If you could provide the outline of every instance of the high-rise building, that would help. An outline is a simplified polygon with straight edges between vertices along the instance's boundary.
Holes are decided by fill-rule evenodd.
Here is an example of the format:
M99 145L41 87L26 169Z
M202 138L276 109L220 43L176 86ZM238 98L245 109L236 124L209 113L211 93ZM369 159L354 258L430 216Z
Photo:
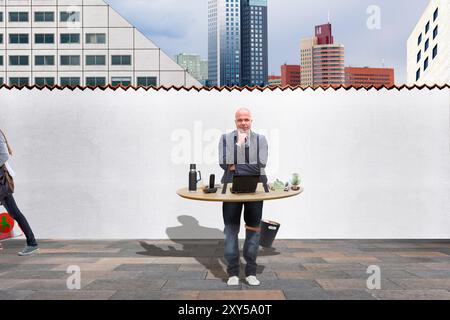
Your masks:
M259 85L263 86L267 84L268 68L268 34L267 30L268 26L267 19L267 0L241 0L241 34L242 38L241 43L241 86L245 85L252 86Z
M268 85L281 85L281 76L273 75L269 75L268 78Z
M301 84L306 86L340 85L345 83L345 57L344 46L341 44L335 44L332 32L332 27L330 23L321 25L315 27L315 36L311 38L302 39L300 44L301 50Z
M193 54L188 54L182 53L175 56L175 62L178 64L202 84L208 79L208 68L207 70L208 62L202 59L199 55Z
M301 69L300 65L289 65L285 64L281 66L281 85L284 86L296 86L301 84Z
M231 86L236 85L240 85L241 81L241 25L240 4L241 0L208 0L208 60L209 64L208 71L209 75L208 79L210 84L214 86L216 85L220 86L225 85Z
M407 42L407 83L411 85L415 84L420 85L425 84L432 85L436 84L441 85L450 83L450 1L446 0L430 0L428 5L411 34Z
M389 87L394 86L395 79L394 78L394 68L380 68L358 67L345 67L345 84L348 86L361 86L366 87L371 86L380 87L384 86Z
M0 82L12 85L107 85L166 85L200 86L199 82L175 62L150 40L102 0L0 0Z
M222 86L245 85L261 85L267 83L268 68L267 31L267 0L208 0L208 56L209 66L208 71L210 84Z

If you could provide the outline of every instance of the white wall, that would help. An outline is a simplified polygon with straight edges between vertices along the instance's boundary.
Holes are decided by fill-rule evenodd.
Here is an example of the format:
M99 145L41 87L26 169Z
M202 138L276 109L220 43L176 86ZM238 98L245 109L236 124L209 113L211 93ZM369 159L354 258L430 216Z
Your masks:
M70 91L4 90L0 91L0 127L6 131L15 152L11 163L16 171L16 200L39 238L68 239L133 238L158 239L167 237L166 228L180 226L177 216L186 215L197 219L202 226L214 232L223 228L221 204L186 201L175 194L177 189L186 186L189 163L194 160L204 175L222 173L215 163L219 133L232 128L234 112L238 106L247 106L254 112L254 130L266 133L270 146L268 174L270 179L279 178L286 180L292 172L301 172L305 192L299 197L265 203L264 217L281 222L279 238L450 238L450 222L449 91L338 91L234 92L118 91ZM198 238L204 235L200 230L187 228L188 232L178 236Z

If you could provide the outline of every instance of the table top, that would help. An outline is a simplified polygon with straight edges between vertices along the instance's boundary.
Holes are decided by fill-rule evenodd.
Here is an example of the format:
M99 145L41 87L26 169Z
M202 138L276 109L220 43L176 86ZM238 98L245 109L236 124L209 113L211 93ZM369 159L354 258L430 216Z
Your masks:
M251 194L233 194L229 189L226 194L222 194L222 189L223 188L219 187L217 193L208 194L203 192L202 188L198 188L196 192L189 192L188 188L184 188L177 191L177 194L181 197L186 199L193 200L215 202L252 202L274 200L286 198L296 196L303 192L303 188L300 187L300 189L295 191L289 188L289 191L279 190L274 191L270 190L270 192L266 193L263 188L262 183L259 183L256 192ZM231 188L232 184L230 182L227 187Z

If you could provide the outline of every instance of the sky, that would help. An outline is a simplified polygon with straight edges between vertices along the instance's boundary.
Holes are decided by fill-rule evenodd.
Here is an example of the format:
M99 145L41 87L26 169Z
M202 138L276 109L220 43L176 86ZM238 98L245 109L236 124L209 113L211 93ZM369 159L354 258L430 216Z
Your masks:
M406 83L406 43L409 36L430 0L268 0L269 74L280 74L280 66L285 63L292 64L300 64L300 39L314 36L314 26L328 22L328 16L333 27L334 42L345 45L345 58L346 66L392 67L395 69L396 84ZM207 58L207 18L208 0L106 0L106 2L148 37L167 54L172 57L179 53L189 53L198 54L204 58ZM373 22L376 16L380 16L378 28L368 28L367 21Z

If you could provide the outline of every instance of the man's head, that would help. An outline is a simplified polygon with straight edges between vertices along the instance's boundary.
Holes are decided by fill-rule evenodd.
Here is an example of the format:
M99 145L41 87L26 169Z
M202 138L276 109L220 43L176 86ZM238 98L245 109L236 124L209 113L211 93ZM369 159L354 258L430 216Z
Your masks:
M235 118L235 123L238 130L246 133L250 131L252 126L252 121L253 121L251 112L247 109L245 108L241 108L236 111Z

